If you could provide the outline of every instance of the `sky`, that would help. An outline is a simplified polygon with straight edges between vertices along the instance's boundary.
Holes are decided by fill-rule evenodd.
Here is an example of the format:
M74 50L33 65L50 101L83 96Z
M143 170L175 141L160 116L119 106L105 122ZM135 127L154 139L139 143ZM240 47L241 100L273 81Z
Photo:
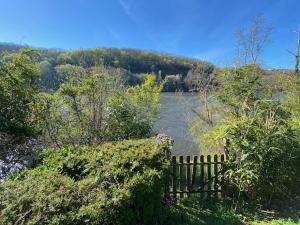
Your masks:
M236 52L236 42L235 33L238 28L249 26L257 14L263 14L267 24L272 24L274 28L271 41L266 47L261 58L261 63L267 68L292 68L294 64L294 58L287 50L294 51L296 47L297 37L293 30L300 28L300 0L0 0L0 42L7 42L19 44L26 44L36 47L70 49L104 47L129 48L158 51L181 56L191 57L211 62L219 66L231 66Z

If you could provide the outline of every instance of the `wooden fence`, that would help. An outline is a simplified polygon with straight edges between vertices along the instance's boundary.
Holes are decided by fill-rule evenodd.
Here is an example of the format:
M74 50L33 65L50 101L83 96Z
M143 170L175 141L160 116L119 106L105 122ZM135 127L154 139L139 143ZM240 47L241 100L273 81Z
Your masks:
M205 198L214 196L215 197L219 197L224 194L224 190L223 186L225 177L224 178L225 167L225 155L206 155L208 156L201 155L200 157L196 156L191 157L189 156L184 157L182 156L173 156L171 161L169 173L169 178L166 185L165 189L166 197L171 198L175 200L179 197L188 196L195 193L199 193L201 197Z

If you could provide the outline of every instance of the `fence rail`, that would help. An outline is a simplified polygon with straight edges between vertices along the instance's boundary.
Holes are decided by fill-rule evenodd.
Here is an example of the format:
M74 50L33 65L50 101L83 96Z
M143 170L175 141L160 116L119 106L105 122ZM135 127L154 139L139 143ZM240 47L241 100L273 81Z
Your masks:
M206 156L202 155L200 156L192 156L192 160L190 156L173 156L171 160L169 174L165 190L166 196L175 200L179 197L188 196L195 193L199 193L202 198L213 196L218 197L222 196L224 191L223 185L224 181L225 165L226 160L225 155L208 155Z

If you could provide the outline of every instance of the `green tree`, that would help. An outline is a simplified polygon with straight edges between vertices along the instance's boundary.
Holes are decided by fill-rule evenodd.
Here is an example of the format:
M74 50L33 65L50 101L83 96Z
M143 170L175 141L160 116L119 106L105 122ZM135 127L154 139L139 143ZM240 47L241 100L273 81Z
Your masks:
M34 132L34 127L30 119L31 112L30 111L30 105L34 99L34 95L39 91L39 83L40 71L37 65L38 54L35 50L29 49L23 49L20 53L12 54L6 54L1 58L0 75L0 131L8 132L16 134L22 134L29 135Z
M41 87L44 88L46 90L53 90L57 89L58 84L58 80L56 76L56 72L54 69L52 64L47 60L43 60L38 65L41 71L41 81L40 79Z
M230 178L230 182L238 192L237 199L239 204L239 198L241 193L246 194L247 196L264 204L268 204L275 198L290 198L299 192L297 187L300 183L298 178L299 174L300 147L299 134L299 129L295 129L291 122L292 118L291 111L286 109L278 99L277 101L261 82L263 71L255 66L247 66L245 67L225 70L219 77L218 81L220 86L215 94L219 103L223 109L222 113L223 117L207 132L203 134L202 138L203 148L222 148L228 157L226 174Z
M63 64L65 65L59 65L55 67L56 74L58 82L58 84L60 84L69 81L73 79L80 79L85 77L87 73L86 72L84 68L80 66L78 66L67 64ZM59 85L58 86L59 88Z
M146 136L150 134L156 114L157 114L160 100L160 93L162 88L162 84L156 84L156 79L154 75L149 75L145 78L145 82L142 84L128 89L123 93L114 95L110 100L108 106L108 114L107 118L108 134L110 137L110 139L118 139L141 138Z
M146 79L144 83L138 86L126 89L122 81L119 80L117 76L111 76L105 68L93 70L93 75L89 75L83 79L75 79L63 84L55 94L39 94L39 101L34 108L35 119L39 121L40 127L46 135L51 144L58 146L71 144L75 147L80 144L91 145L98 144L110 140L115 140L144 137L150 132L155 113L156 113L159 105L159 97L161 86L156 84L154 75Z
M31 106L34 102L35 96L39 90L39 82L40 72L37 65L39 54L35 51L31 49L22 49L19 53L3 54L0 60L0 142L0 179L3 178L13 170L16 169L30 161L32 153L37 147L37 141L34 139L38 132L36 125L32 120Z

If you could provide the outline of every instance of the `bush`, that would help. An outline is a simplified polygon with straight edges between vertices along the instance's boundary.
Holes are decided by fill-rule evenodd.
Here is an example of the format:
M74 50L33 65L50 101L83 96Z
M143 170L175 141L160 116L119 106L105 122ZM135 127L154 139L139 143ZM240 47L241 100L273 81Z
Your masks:
M299 194L300 154L299 128L293 124L293 113L276 98L275 93L270 92L262 83L263 70L255 66L246 66L239 68L226 70L218 77L219 87L215 94L223 110L220 114L223 114L223 118L217 121L215 125L206 133L201 137L205 147L222 147L228 157L226 175L229 177L230 183L236 191L237 203L239 203L240 196L244 196L251 199L268 206L278 200L283 200L292 199Z
M99 224L103 225L108 224L124 225L129 224L156 224L160 218L163 201L163 190L168 154L168 146L157 146L154 139L147 140L134 140L104 144L96 148L82 147L76 150L70 147L59 149L50 149L39 155L36 168L24 170L12 176L0 185L0 224Z
M14 225L19 224L76 224L76 211L81 202L80 197L78 194L78 188L72 179L55 172L37 170L33 170L27 174L25 179L21 180L9 180L1 185L0 196L1 201L0 206L1 213L0 220L0 224Z

